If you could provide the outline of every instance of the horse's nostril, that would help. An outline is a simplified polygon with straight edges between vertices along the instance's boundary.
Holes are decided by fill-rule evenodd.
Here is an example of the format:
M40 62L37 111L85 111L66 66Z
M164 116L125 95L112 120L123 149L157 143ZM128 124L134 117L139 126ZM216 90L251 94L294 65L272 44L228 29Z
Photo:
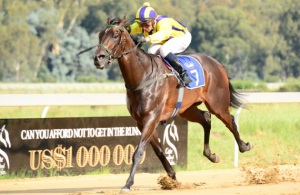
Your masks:
M106 56L102 55L98 55L97 58L99 60L101 60Z

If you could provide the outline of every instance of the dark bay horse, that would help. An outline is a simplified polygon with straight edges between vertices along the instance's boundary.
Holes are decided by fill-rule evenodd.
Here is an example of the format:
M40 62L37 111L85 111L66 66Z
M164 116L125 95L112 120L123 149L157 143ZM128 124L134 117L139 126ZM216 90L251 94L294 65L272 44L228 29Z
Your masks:
M171 117L177 103L178 91L178 80L173 76L165 76L171 73L160 57L148 54L136 45L125 27L126 18L112 22L109 17L106 27L99 34L99 43L94 55L94 64L99 70L110 64L115 59L117 59L127 90L127 106L131 115L136 122L141 134L140 140L137 148L133 155L131 171L126 183L121 192L130 192L130 188L134 182L134 176L138 165L143 155L147 143L150 143L167 173L171 178L176 179L175 172L163 153L163 149L159 141L156 129L161 121L165 121ZM238 94L233 88L228 78L226 71L220 63L211 57L199 54L190 54L202 64L205 74L205 86L189 90L185 88L183 98L182 104L178 112L179 115L189 121L201 124L204 130L204 148L203 155L207 157L211 162L219 162L219 156L210 152L209 141L211 127L210 114L211 113L221 120L233 134L241 152L249 151L252 147L252 143L245 143L240 137L234 119L229 110L230 106L236 108L242 105ZM202 111L196 107L203 102L209 111Z

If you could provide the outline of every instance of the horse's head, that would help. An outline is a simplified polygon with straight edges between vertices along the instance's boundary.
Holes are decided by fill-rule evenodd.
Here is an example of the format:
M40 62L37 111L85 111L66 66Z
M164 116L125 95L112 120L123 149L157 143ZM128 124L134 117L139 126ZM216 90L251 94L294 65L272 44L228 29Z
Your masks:
M111 63L121 53L125 46L126 41L126 37L124 34L125 30L126 31L124 27L126 22L125 16L122 20L118 18L112 20L108 17L107 24L104 29L99 34L99 44L94 54L94 65L99 69L103 69L106 65L110 65Z

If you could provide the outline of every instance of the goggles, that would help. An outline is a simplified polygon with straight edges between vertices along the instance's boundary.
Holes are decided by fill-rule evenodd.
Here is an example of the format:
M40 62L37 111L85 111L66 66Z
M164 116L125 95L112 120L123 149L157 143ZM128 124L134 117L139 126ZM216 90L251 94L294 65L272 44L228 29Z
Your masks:
M143 22L139 21L135 21L138 23L139 27L148 27L152 25L152 20L150 21Z

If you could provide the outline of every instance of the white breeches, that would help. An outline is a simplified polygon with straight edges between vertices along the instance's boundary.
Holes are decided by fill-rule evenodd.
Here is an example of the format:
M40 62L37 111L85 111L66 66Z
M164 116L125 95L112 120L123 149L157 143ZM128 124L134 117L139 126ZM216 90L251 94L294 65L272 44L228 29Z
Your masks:
M171 52L174 54L183 52L189 46L191 42L192 37L189 31L187 31L184 36L180 37L176 37L172 38L163 44L164 45L155 43L151 45L148 50L148 53L153 54L159 55L159 54L164 58Z

